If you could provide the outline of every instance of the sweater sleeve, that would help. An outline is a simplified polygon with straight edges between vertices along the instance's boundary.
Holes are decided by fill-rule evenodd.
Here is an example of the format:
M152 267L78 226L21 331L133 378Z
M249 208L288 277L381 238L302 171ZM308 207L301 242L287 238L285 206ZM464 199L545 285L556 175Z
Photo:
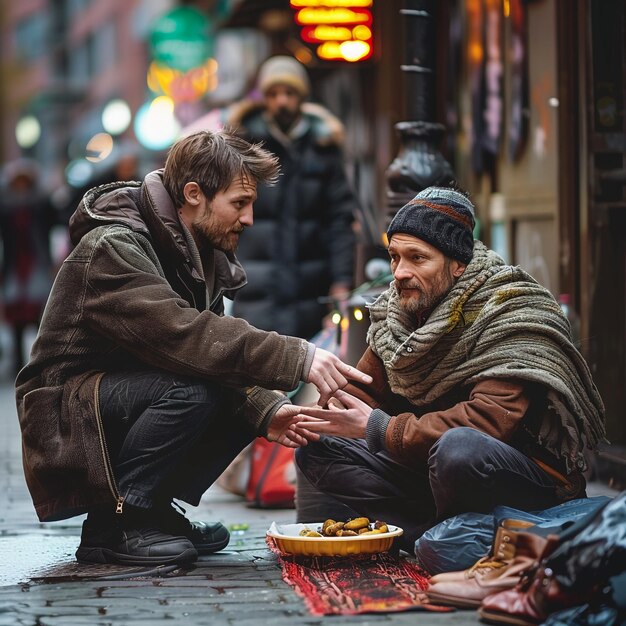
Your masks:
M402 413L389 418L385 435L385 447L390 454L398 459L412 464L426 462L432 445L449 429L457 427L472 427L504 442L510 441L529 407L530 400L522 383L512 380L491 379L478 382L472 389L467 400L456 404L445 410L429 412L419 416L412 413Z

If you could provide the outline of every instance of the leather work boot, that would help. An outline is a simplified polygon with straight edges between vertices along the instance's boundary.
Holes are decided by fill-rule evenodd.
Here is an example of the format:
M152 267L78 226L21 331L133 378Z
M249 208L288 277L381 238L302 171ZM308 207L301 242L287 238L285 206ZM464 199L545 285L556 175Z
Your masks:
M535 566L537 561L549 539L526 531L512 530L506 524L497 528L492 555L479 560L476 564L464 572L454 572L449 575L443 574L430 578L427 596L431 602L463 608L476 608L480 606L483 599L493 594L515 587L524 572Z
M502 562L507 562L514 556L515 550L515 540L514 535L516 531L524 530L535 525L533 523L525 520L505 519L500 524L496 532L489 555L483 557L472 566L465 570L441 573L434 576L429 579L429 583L433 585L440 582L461 581L481 575L495 568L500 567Z
M191 542L184 536L168 534L140 517L133 515L126 519L114 513L90 512L82 527L81 541L76 553L76 558L80 563L118 564L143 566L147 565L184 564L194 562L199 554Z
M512 624L516 626L536 626L545 622L548 616L553 612L588 602L588 598L578 596L574 597L562 592L552 570L542 565L538 565L520 580L516 587L489 596L484 599L479 610L480 620L495 624Z
M228 545L230 538L229 532L224 525L218 522L191 522L184 516L185 510L177 504L171 503L158 508L155 518L156 523L160 529L168 533L184 536L189 540L200 555L212 554L223 549Z

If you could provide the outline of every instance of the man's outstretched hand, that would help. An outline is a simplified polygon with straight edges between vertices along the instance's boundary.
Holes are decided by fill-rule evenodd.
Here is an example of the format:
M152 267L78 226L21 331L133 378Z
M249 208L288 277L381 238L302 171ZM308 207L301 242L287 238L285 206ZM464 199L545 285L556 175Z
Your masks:
M289 448L297 448L306 445L309 440L317 440L320 436L305 429L296 429L297 422L306 417L302 413L303 407L290 404L284 404L279 408L270 421L266 438L270 441L275 441Z
M328 404L328 408L314 407L301 407L301 412L295 428L310 440L313 433L352 438L365 438L367 424L372 410L368 404L344 391L339 390Z
M314 357L307 382L313 383L320 393L318 404L323 407L338 389L342 389L347 385L349 380L368 384L372 382L372 378L368 375L361 372L357 369L344 363L336 356L330 352L320 348L316 348Z

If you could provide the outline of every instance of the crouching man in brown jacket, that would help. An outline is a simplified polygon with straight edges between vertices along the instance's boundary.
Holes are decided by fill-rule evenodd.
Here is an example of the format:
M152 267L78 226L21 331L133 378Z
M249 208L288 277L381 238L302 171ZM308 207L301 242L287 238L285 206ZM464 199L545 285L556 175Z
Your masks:
M294 430L294 417L298 412L278 390L292 390L301 380L315 384L323 402L351 379L367 383L372 379L304 340L257 330L241 319L223 316L223 300L245 284L245 273L234 255L240 232L252 225L257 183L273 183L279 170L272 154L228 133L200 132L177 141L169 153L164 169L148 174L142 183L112 183L88 191L70 221L70 234L75 247L62 266L52 289L28 365L17 375L17 407L22 430L24 472L40 521L58 520L88 512L76 557L80 562L140 564L183 563L225 547L230 537L223 525L189 521L171 505L173 497L197 506L203 494L252 437L261 436L293 448L307 441Z
M375 379L368 390L355 385L334 394L339 402L331 409L304 409L311 419L298 425L328 436L296 452L297 462L312 488L297 495L299 520L325 519L325 513L316 502L316 489L329 495L358 514L387 521L405 528L404 546L412 551L414 540L437 521L467 511L487 512L499 504L529 510L546 508L571 498L584 497L584 446L592 448L604 437L603 406L585 361L572 343L569 325L553 296L520 268L506 265L495 253L473 239L474 207L466 195L455 190L432 187L421 192L395 215L387 232L393 278L390 287L370 307L369 346L357 367Z

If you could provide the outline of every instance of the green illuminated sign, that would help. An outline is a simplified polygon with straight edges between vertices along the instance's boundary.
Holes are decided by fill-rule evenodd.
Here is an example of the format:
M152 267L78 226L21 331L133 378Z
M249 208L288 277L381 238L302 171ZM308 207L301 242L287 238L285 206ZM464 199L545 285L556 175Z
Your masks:
M203 65L212 55L212 24L206 15L193 7L183 6L171 10L157 19L150 34L150 46L153 59L160 64L184 72Z

